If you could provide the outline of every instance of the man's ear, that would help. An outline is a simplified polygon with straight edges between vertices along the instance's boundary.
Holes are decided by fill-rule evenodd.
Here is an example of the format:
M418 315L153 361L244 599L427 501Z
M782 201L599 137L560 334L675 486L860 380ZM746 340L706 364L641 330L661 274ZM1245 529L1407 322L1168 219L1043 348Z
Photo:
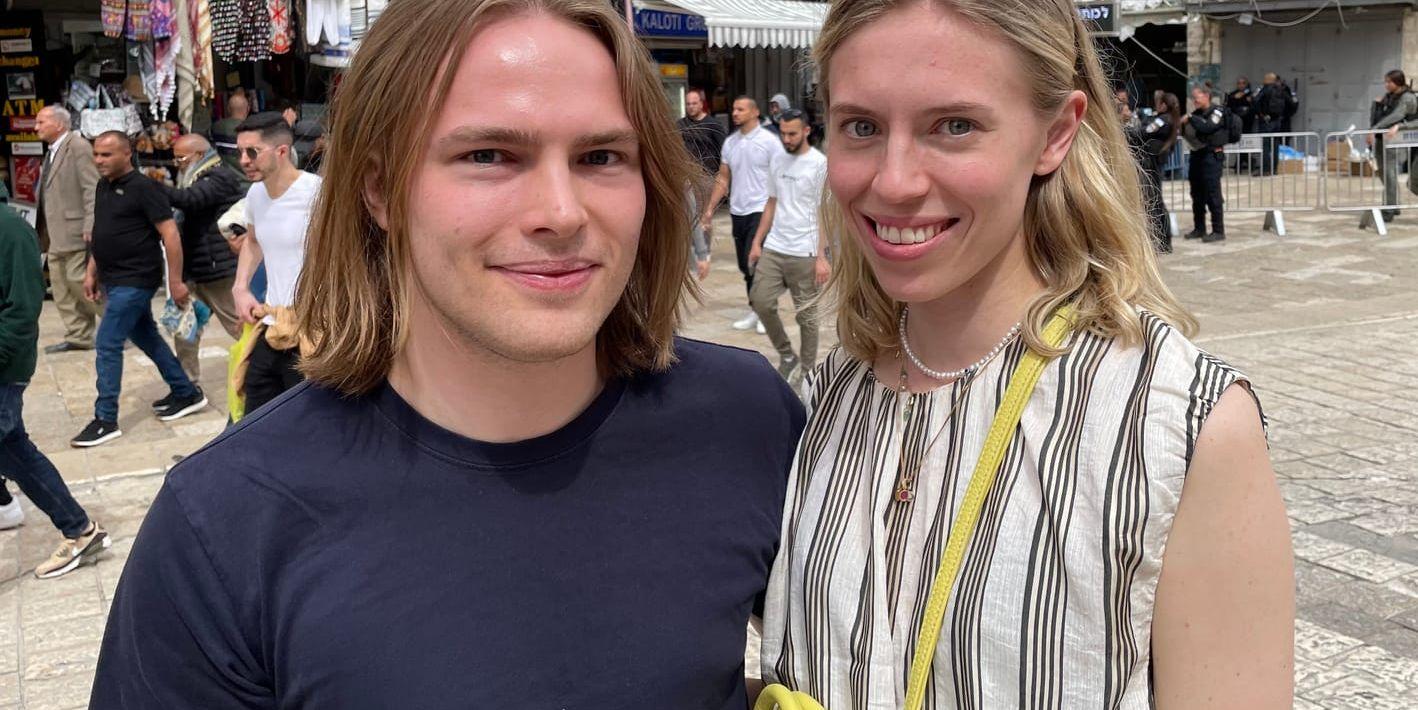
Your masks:
M380 161L373 157L367 162L363 182L363 195L366 206L374 220L385 232L389 232L388 203L388 197L384 189L383 174Z
M1064 161L1081 126L1088 107L1088 97L1081 91L1074 90L1065 100L1049 126L1044 149L1036 163L1035 174L1039 176L1049 175L1058 169Z

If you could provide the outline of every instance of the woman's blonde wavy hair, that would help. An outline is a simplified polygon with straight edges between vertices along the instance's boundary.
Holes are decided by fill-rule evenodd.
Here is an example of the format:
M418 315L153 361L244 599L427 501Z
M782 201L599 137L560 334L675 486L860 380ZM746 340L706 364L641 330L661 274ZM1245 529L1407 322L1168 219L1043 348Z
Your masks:
M431 126L441 110L459 61L477 29L509 14L539 11L567 21L595 35L613 56L626 112L639 140L647 201L639 244L628 286L598 333L597 346L601 367L614 376L668 368L673 360L673 336L682 318L685 294L699 294L688 272L689 196L685 188L699 172L683 146L649 54L606 0L398 0L371 26L333 101L321 192L315 205L295 304L300 327L312 346L302 349L301 371L309 378L348 394L365 393L382 382L408 337L408 310L413 284L410 271L409 193ZM387 197L388 230L381 229L364 198L367 182L377 185Z
M1190 336L1198 325L1163 282L1143 213L1137 163L1127 144L1100 58L1072 0L833 0L814 51L822 95L831 116L831 71L833 56L847 38L896 8L922 2L946 9L1013 45L1033 80L1033 109L1042 116L1053 116L1073 90L1083 91L1089 101L1082 125L1063 164L1051 175L1035 178L1028 197L1023 224L1029 258L1047 285L1045 290L1029 307L1022 336L1039 353L1059 354L1042 341L1043 326L1056 307L1072 300L1076 309L1075 326L1132 345L1143 341L1142 323L1135 309L1148 310ZM839 339L849 355L870 362L898 348L897 324L902 306L882 291L857 240L846 235L850 220L830 192L824 198L821 221L824 234L839 249L826 299L836 307Z

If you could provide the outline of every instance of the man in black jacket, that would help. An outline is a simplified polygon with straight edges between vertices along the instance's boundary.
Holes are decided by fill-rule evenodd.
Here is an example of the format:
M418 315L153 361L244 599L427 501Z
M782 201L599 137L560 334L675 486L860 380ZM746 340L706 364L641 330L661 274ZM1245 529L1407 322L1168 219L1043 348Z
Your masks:
M175 158L181 169L177 188L162 186L171 204L183 213L180 220L184 262L183 277L193 295L211 308L214 316L234 339L240 337L242 326L235 308L232 291L237 264L237 254L217 228L217 219L245 195L248 185L242 176L227 166L205 138L196 134L188 134L178 138L173 147ZM175 339L175 351L189 377L196 381L200 373L200 339L191 343Z

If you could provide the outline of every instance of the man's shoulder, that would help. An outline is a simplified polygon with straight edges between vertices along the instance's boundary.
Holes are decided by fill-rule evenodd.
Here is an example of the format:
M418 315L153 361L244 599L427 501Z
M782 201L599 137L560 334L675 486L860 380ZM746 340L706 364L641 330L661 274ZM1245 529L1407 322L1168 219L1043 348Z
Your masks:
M686 400L702 404L720 401L731 401L742 407L742 411L757 411L765 414L790 410L797 400L775 369L762 354L755 351L681 337L675 339L676 362L668 371L656 376L670 394L685 395Z
M349 450L351 442L344 435L357 428L350 425L371 413L365 398L344 398L334 391L306 382L288 391L258 412L244 418L183 461L170 472L169 481L178 488L209 491L217 489L231 495L236 489L274 485L287 486L305 479L315 480L329 475L330 464Z

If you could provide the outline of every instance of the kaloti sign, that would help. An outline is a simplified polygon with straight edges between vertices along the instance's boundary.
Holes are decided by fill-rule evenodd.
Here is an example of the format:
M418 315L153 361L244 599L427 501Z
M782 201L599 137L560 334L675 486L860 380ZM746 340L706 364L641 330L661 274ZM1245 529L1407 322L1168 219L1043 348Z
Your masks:
M634 14L636 33L641 36L648 37L707 39L708 29L704 18L698 15L645 9L637 9Z
M1076 4L1079 15L1093 36L1118 36L1121 28L1119 15L1120 11L1120 0L1084 1L1079 0Z

